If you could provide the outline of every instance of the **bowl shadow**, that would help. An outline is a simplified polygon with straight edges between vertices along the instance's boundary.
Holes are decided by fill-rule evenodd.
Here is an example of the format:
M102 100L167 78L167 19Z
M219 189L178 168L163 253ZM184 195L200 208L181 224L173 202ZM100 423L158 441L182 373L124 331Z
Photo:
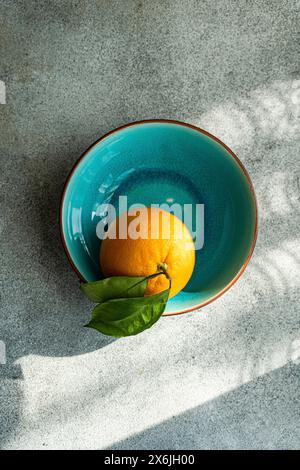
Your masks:
M93 304L84 298L79 288L79 280L70 268L61 243L59 228L59 204L62 191L67 174L66 161L70 162L74 157L74 153L54 163L49 163L52 159L34 161L34 171L28 171L26 182L26 198L24 210L29 214L29 233L32 241L36 243L37 249L37 256L31 258L32 270L41 278L39 282L30 279L31 291L31 299L25 297L22 307L22 331L19 335L22 339L18 341L18 357L29 354L36 354L50 356L70 356L82 354L102 348L113 342L114 338L102 335L93 330L82 327L88 321Z

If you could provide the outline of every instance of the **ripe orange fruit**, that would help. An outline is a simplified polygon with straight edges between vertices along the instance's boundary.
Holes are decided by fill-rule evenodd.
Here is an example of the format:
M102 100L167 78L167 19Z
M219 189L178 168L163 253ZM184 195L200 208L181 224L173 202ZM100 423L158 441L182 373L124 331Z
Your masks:
M117 276L149 276L165 268L172 281L170 297L175 295L184 288L192 275L195 263L195 252L192 237L186 226L175 216L163 210L154 208L135 209L135 214L125 213L111 223L101 245L100 254L100 262L103 273L106 277ZM151 295L163 291L169 287L169 281L163 274L148 281L146 295Z

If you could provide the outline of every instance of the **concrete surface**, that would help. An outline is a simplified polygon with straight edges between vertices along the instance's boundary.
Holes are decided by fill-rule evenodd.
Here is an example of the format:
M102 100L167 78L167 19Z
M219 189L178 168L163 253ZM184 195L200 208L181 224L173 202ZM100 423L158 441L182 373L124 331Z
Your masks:
M299 125L300 89L297 35L299 12L296 1L164 0L34 1L0 0L0 79L6 84L6 104L0 104L1 206L0 220L1 244L1 292L0 341L6 345L6 365L0 364L0 440L2 449L59 448L169 449L196 448L299 448L300 436L299 380L300 336L299 307L300 270L299 215ZM161 320L150 330L136 337L113 341L81 326L89 316L89 303L80 295L77 279L70 269L60 244L57 225L59 197L66 175L83 150L105 132L130 120L165 117L184 120L201 126L221 137L237 152L252 176L260 207L260 233L254 257L242 279L224 296L200 312Z

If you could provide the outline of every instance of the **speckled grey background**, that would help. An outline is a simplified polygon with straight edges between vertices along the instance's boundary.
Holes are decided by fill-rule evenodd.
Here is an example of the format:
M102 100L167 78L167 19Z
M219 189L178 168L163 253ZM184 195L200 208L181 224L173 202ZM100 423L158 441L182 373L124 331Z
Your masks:
M2 448L123 448L127 449L240 448L298 448L300 441L300 389L299 385L300 341L299 303L300 274L299 211L299 125L300 91L297 28L299 24L299 2L292 0L214 0L130 0L66 1L0 0L0 79L6 83L6 105L0 104L1 210L0 217L1 285L0 340L6 343L7 363L0 366L0 440ZM59 198L65 178L81 152L97 138L111 129L133 120L160 117L178 119L196 124L216 134L235 150L250 172L257 192L260 209L260 232L255 254L243 278L224 296L200 312L161 320L150 330L136 337L113 341L81 326L89 316L89 304L80 295L77 278L69 268L60 243L57 224Z

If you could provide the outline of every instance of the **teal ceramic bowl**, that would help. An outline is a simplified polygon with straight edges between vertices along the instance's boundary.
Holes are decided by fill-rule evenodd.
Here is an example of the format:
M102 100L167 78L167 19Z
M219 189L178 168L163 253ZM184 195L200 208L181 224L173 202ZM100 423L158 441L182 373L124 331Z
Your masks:
M65 184L60 207L60 226L62 241L71 266L82 280L93 281L102 277L99 261L100 240L96 234L96 228L101 216L98 209L100 205L110 203L118 208L119 196L127 196L128 206L138 203L146 205L167 203L192 204L204 204L204 243L202 248L196 252L196 263L192 277L184 290L168 301L165 315L178 314L202 307L220 296L239 278L249 261L255 245L257 234L257 208L254 190L250 178L243 165L232 151L218 139L207 132L189 124L167 120L148 120L129 124L113 131L101 138L88 149L74 166Z

